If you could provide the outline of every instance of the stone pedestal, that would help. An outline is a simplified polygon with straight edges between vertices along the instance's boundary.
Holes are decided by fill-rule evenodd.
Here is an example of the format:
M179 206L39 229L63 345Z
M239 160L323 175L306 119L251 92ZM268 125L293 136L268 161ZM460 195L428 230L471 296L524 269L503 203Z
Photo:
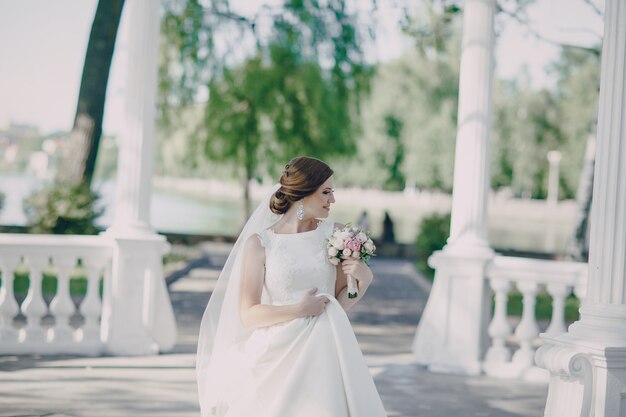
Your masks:
M597 146L594 176L593 202L591 209L591 233L587 295L580 310L580 320L571 325L566 333L554 337L542 336L545 345L536 353L537 363L550 371L552 376L545 416L550 417L570 415L605 417L626 417L626 168L626 3L622 0L607 0L606 5L598 121ZM579 368L584 365L588 367L583 378L579 376ZM585 360L578 364L569 358L574 355ZM571 406L576 405L570 414L564 414L563 409Z
M485 265L491 257L473 257L464 258L454 255L446 255L445 250L434 253L429 260L430 266L436 270L435 281L418 327L412 346L417 362L426 366L431 371L438 372L471 375L481 374L481 360L489 343L487 329L489 322L490 293L484 277Z
M111 275L104 290L102 317L101 336L107 352L114 355L147 355L169 350L174 346L176 339L176 326L173 311L163 276L161 259L168 245L163 236L155 235L151 238L144 236L136 239L124 237L113 237L113 259Z
M495 0L467 0L464 7L462 51L460 73L458 123L455 157L451 227L451 233L446 245L441 252L434 254L428 262L436 270L434 284L415 336L412 348L418 362L427 365L430 370L466 374L477 374L481 372L480 362L487 347L487 328L489 321L489 292L485 279L485 266L495 254L488 244L486 232L487 198L490 187L489 164L489 141L491 126L492 98Z

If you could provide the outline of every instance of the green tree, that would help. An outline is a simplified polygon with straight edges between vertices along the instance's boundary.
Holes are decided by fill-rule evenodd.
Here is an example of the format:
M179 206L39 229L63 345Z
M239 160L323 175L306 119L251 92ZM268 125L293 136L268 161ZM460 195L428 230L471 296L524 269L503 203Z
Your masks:
M300 153L322 158L355 153L356 118L360 96L367 91L370 71L362 52L357 17L347 11L344 1L322 3L296 0L287 1L276 8L265 7L251 19L232 12L225 1L215 1L206 9L193 0L172 4L165 14L163 30L165 38L161 64L160 106L163 123L167 126L175 125L181 111L199 99L194 92L201 83L206 81L208 100L204 117L195 134L203 142L207 158L237 167L243 183L246 210L249 210L249 182L265 174L276 175L285 161ZM239 52L245 55L244 59L234 59L230 54L222 54L216 46L219 30L251 37L254 41L250 51L246 52L246 43L237 38Z
M572 48L563 48L560 57L550 69L558 76L556 92L557 111L564 140L559 150L570 157L562 159L561 166L561 184L567 184L566 195L573 196L580 181L580 176L586 141L590 134L595 136L595 126L597 114L600 74L600 61L599 48L596 53L587 50Z
M594 165L595 155L593 151L595 139L600 73L600 56L598 47L595 51L586 49L566 48L562 50L561 59L552 67L558 75L559 112L562 122L563 134L567 139L563 147L562 153L573 156L562 160L563 174L560 178L573 184L578 184L576 195L578 206L577 220L566 249L566 256L570 259L586 262L588 254L588 244L589 218L592 198ZM590 154L585 155L586 148L590 148Z
M385 118L388 142L387 152L379 155L381 164L389 172L388 177L383 185L383 189L393 191L400 191L404 189L406 184L406 180L404 175L401 170L402 163L404 158L404 146L401 139L403 123L392 115L387 115Z
M435 251L440 250L444 247L450 234L450 223L451 217L450 213L442 214L435 213L424 218L421 222L416 240L417 264L418 270L427 276L431 281L434 277L434 271L427 263L428 259Z
M94 207L98 195L89 189L94 175L101 135L106 93L110 68L115 47L117 33L125 0L99 0L91 28L84 63L74 123L63 152L54 183L36 192L25 200L32 233L61 233L92 234L96 232L93 222L99 214Z
M383 188L394 164L379 164L380 156L390 154L389 123L388 116L392 114L396 122L402 124L402 133L398 143L404 154L396 169L405 177L405 183L425 188L437 188L451 191L456 129L456 117L458 98L460 27L458 9L454 7L440 11L433 2L421 2L424 7L403 22L406 31L415 38L416 48L398 59L377 65L375 76L372 81L371 94L364 99L362 107L362 134L357 144L358 152L356 157L342 159L337 165L338 178L346 179L347 185Z
M74 185L65 182L63 183L56 183L51 187L46 187L26 198L23 203L28 220L29 231L33 233L76 234L95 234L99 231L94 222L104 212L101 207L96 208L96 200L100 197L85 182Z
M514 195L524 197L545 198L547 194L547 175L548 165L546 157L548 151L560 149L565 141L561 129L556 98L553 92L544 89L537 91L532 90L529 86L517 81L506 81L498 83L494 100L494 126L493 130L492 187L510 186Z

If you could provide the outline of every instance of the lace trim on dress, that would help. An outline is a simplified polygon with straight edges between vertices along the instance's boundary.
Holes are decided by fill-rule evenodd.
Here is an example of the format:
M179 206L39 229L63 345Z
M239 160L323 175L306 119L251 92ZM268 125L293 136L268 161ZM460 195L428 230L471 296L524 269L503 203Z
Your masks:
M322 228L321 226L324 222L324 220L317 219L317 224L315 228L311 230L303 232L293 233L277 233L271 228L266 229L262 232L268 232L273 235L276 236L281 236L286 235L284 236L293 235L300 235L310 233L317 231L318 231Z

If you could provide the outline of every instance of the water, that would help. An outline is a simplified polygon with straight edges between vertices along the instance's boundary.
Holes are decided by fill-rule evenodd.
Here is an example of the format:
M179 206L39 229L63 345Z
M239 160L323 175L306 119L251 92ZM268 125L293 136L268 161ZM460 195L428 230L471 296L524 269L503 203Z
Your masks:
M238 185L223 185L209 180L156 179L153 189L150 214L152 226L163 232L235 236L240 229L243 216L243 203ZM489 241L495 247L531 251L563 253L574 226L576 211L575 201L565 201L550 209L544 201L503 198L491 194L489 203L488 230ZM421 219L434 212L444 213L450 211L452 196L436 192L426 191L409 194L384 192L375 190L347 189L337 188L335 196L337 201L332 207L329 220L356 224L360 213L364 210L368 212L370 228L374 237L381 235L384 212L388 210L392 218L397 241L404 243L414 243ZM27 220L22 210L22 200L42 185L38 179L24 175L0 175L0 190L6 194L5 208L0 212L0 225L25 225ZM94 189L100 192L104 213L97 221L98 226L106 227L111 224L115 210L115 180L94 183ZM254 206L265 191L256 188Z
M244 212L230 201L215 201L208 204L193 198L184 196L171 191L152 190L150 217L152 226L160 231L167 232L198 234L236 234ZM44 184L36 178L23 175L0 175L0 189L5 195L5 204L3 209L0 213L0 225L17 225L22 226L27 224L27 218L23 211L22 200ZM115 210L115 180L108 180L94 183L92 188L102 194L98 204L105 209L103 215L97 219L96 224L102 227L109 227L113 221Z

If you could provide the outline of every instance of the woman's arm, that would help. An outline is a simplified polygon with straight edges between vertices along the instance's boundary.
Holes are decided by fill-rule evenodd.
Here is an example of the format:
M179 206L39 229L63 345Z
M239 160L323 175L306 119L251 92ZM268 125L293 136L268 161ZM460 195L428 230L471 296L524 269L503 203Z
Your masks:
M363 297L373 279L373 274L368 266L362 260L347 259L349 260L342 260L337 267L335 291L335 296L346 312L354 305ZM357 281L357 287L358 295L354 298L348 298L347 280L347 276L350 271ZM340 223L335 223L335 228L342 228L345 226Z
M259 234L252 234L245 243L242 262L239 310L241 321L244 327L264 327L306 316L320 315L329 299L322 297L318 297L314 295L317 289L310 290L299 303L281 306L261 304L261 297L264 280L265 249L261 244Z

